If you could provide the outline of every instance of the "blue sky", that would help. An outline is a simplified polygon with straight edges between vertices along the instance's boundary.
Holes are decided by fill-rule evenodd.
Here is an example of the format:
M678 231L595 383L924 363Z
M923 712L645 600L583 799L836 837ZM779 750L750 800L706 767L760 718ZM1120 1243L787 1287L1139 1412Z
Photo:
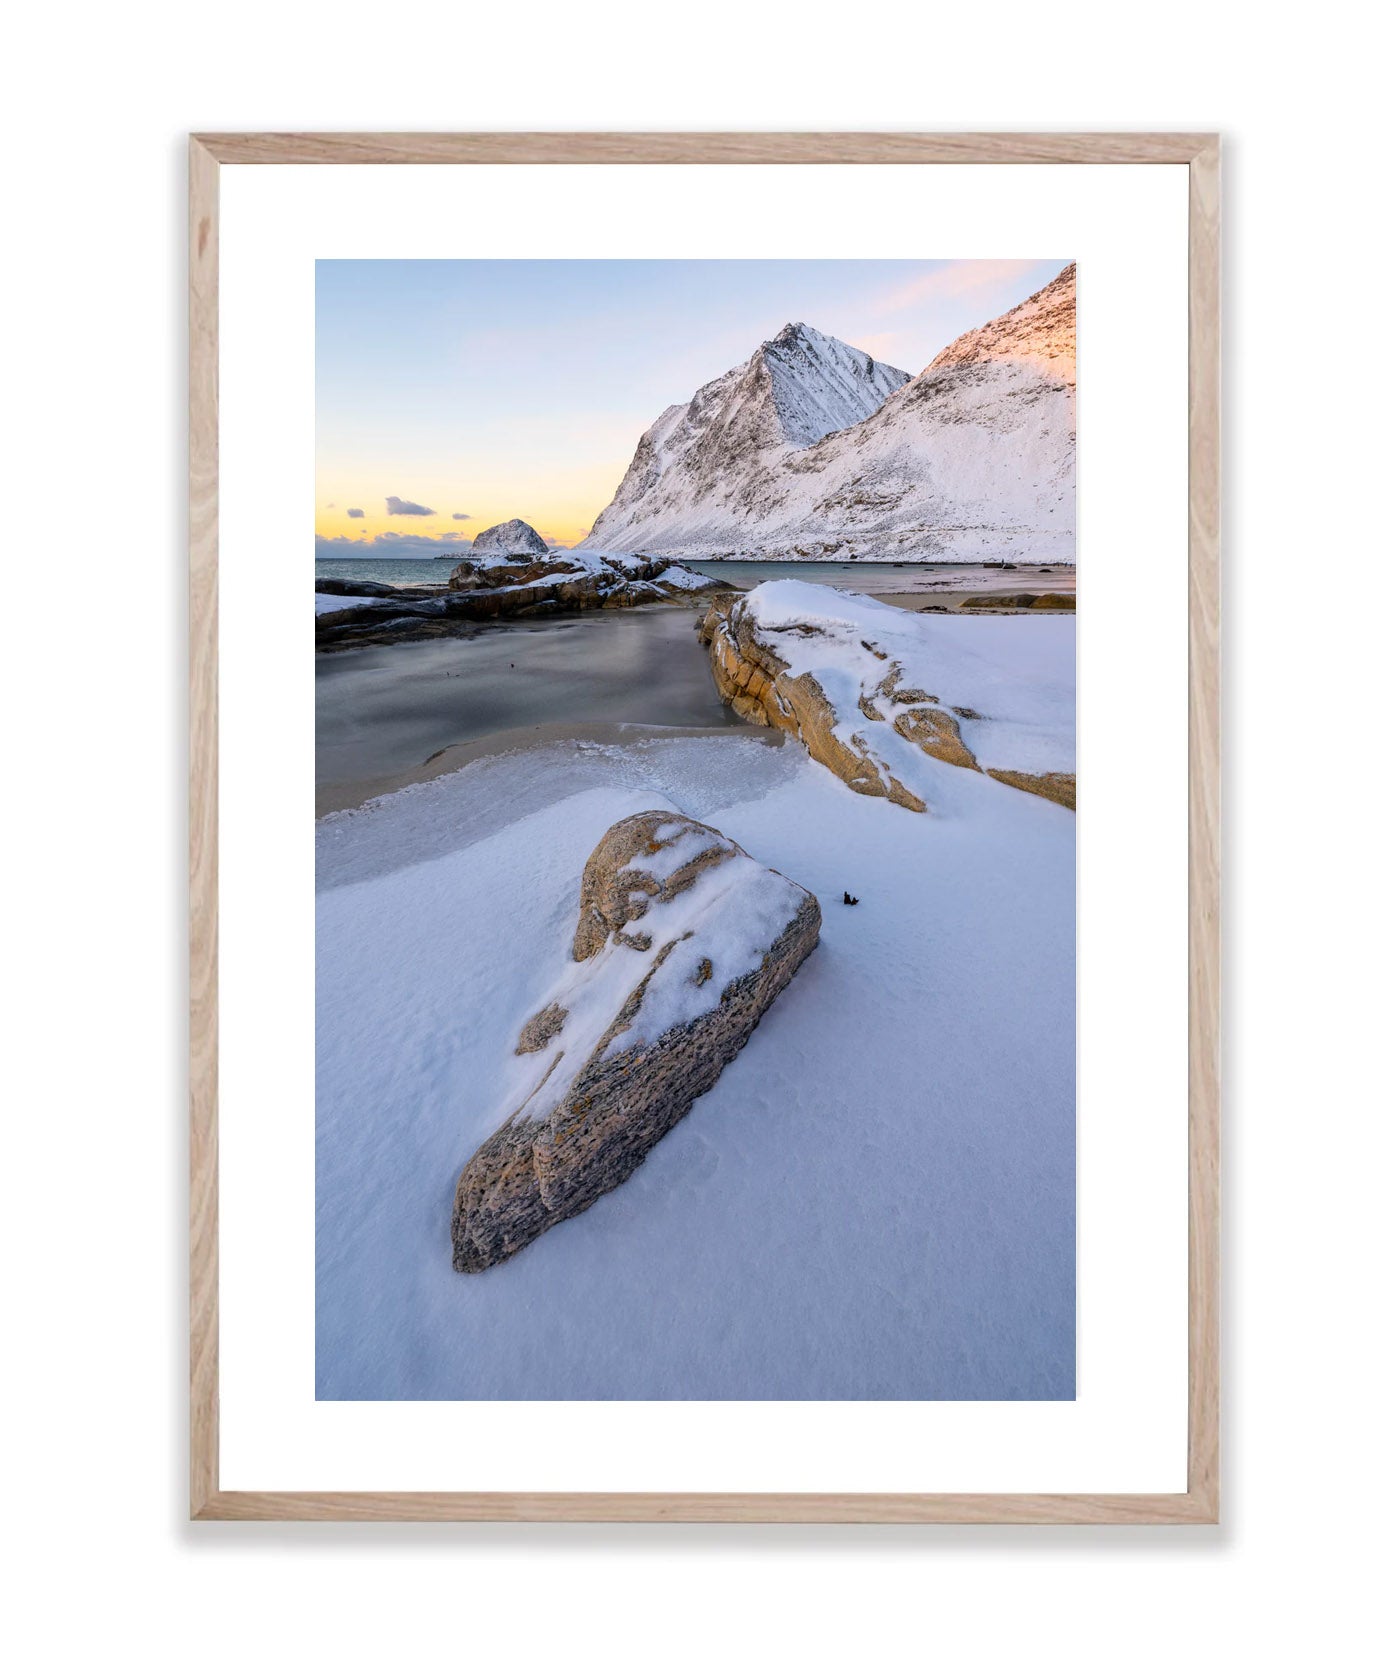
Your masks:
M499 519L522 517L555 542L577 542L616 488L640 436L662 410L742 360L789 321L802 320L915 374L960 333L1001 313L1049 281L1069 258L926 261L656 261L330 260L317 263L317 554L415 555L448 551Z

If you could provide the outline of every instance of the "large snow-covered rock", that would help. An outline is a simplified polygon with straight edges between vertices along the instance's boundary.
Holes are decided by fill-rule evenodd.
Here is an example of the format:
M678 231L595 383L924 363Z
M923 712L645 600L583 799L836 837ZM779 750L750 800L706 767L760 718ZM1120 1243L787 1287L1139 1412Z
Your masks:
M471 552L485 554L521 554L528 553L543 554L548 551L548 543L527 523L519 518L500 523L482 531L473 541Z
M1034 668L1016 657L1006 643L1018 633L984 631L987 620L917 614L884 605L866 596L789 579L762 584L724 606L714 605L700 624L701 639L710 644L712 669L721 696L745 719L783 729L857 792L882 797L920 813L937 804L937 776L929 760L979 772L1071 808L1076 805L1074 663L1059 671Z
M522 1029L515 1051L522 1064L507 1118L467 1163L458 1182L451 1225L453 1264L458 1271L479 1272L501 1261L625 1180L742 1048L762 1015L818 941L821 917L814 895L756 861L719 831L671 811L654 810L627 817L608 829L584 866L572 967Z
M790 327L741 365L663 414L644 436L611 504L598 517L586 543L659 550L678 557L982 559L1073 560L1075 552L1075 271L1072 263L1046 287L999 318L953 342L914 380L808 327Z

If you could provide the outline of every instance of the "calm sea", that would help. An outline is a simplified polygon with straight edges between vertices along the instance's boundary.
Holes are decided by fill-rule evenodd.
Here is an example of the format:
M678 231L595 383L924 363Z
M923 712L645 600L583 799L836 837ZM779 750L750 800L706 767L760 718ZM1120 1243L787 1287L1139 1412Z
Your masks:
M483 625L460 637L326 652L316 659L317 780L321 783L345 783L406 773L448 748L521 729L575 727L586 736L597 726L628 725L714 729L748 728L720 699L709 671L708 655L696 638L694 605L681 609L660 606Z

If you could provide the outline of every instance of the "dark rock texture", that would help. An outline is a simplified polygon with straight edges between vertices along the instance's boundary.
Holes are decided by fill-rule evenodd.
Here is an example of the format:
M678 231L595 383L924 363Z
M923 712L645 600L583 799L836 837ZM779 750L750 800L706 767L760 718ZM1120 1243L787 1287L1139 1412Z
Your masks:
M1033 610L1076 611L1076 595L1064 592L1021 592L1015 593L968 596L962 602L963 610Z
M372 643L459 634L472 623L698 599L712 587L712 580L666 559L642 555L527 554L466 559L455 565L447 586L396 588L383 584L318 578L317 594L361 597L343 611L321 612L316 617L316 646Z

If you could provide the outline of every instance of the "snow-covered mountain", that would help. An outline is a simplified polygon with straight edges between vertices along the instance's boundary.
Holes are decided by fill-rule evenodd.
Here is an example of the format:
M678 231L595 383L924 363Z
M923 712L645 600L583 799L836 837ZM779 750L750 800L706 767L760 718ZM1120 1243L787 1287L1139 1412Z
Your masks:
M664 553L681 558L861 559L902 558L1073 560L1075 537L1075 269L1072 263L1045 288L994 321L957 339L913 379L840 341L802 325L788 326L744 363L664 413L643 437L621 486L581 546Z
M911 376L802 323L790 323L742 363L699 389L689 402L669 407L645 433L611 505L599 516L582 548L622 546L634 528L671 533L668 544L695 538L694 552L715 552L704 533L743 521L742 485L756 475L775 469L788 456L870 417ZM664 546L660 538L648 536L644 545Z

